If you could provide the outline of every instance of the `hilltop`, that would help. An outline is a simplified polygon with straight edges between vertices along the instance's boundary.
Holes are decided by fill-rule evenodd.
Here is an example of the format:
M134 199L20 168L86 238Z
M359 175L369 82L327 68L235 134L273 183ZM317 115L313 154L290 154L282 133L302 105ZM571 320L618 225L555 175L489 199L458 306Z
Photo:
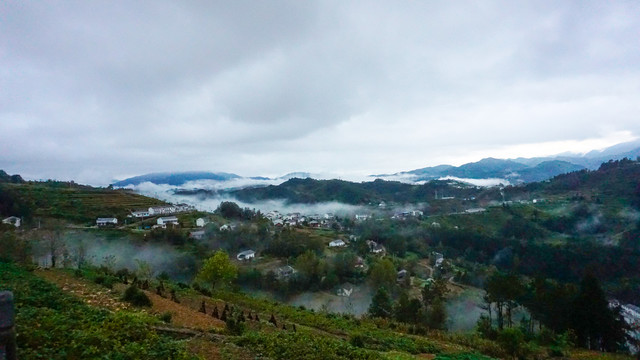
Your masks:
M193 171L195 172L180 172L174 173L170 172L160 173L155 173L137 176L118 181L112 184L115 187L124 187L132 185L138 185L145 182L149 182L157 184L166 184L176 186L182 185L189 181L204 180L227 181L227 180L240 178L240 176L235 174L220 172L217 173L201 171L202 172Z

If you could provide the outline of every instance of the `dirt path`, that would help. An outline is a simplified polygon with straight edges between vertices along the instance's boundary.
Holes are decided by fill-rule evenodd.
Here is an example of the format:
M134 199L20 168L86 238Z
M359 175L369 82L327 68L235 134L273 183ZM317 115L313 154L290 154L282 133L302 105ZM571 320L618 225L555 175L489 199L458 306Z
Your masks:
M55 270L37 270L35 274L55 284L64 291L72 294L80 298L85 301L90 305L105 308L114 311L134 308L131 305L119 299L126 288L126 285L120 284L116 284L113 289L108 289L102 286L92 283L85 279L75 277L72 275L63 271ZM179 304L148 291L144 291L151 300L153 305L150 309L141 309L152 314L162 314L167 312L171 313L172 317L171 323L174 326L206 331L214 329L223 329L225 325L223 321L216 319L211 316L199 312L191 306L190 302L183 304Z
M87 302L90 305L104 308L115 311L133 308L130 304L119 300L121 294L117 291L111 290L99 285L89 282L84 279L77 278L70 274L56 270L37 270L35 274L55 284L64 291L76 296Z

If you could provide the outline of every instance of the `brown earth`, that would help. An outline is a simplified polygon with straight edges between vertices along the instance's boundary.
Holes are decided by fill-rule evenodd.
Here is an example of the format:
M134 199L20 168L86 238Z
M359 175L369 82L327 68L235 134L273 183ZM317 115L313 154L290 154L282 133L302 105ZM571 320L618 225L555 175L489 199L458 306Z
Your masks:
M190 306L190 302L184 303L176 303L170 300L148 291L144 291L151 300L153 305L150 312L157 314L160 314L168 312L172 314L171 323L175 326L200 330L205 331L217 329L224 329L225 325L224 322L209 315L202 313Z
M55 270L37 270L35 274L55 284L64 291L76 296L80 298L92 306L100 307L115 311L127 309L132 309L131 305L120 300L121 293L116 290L112 290L76 277L68 273Z

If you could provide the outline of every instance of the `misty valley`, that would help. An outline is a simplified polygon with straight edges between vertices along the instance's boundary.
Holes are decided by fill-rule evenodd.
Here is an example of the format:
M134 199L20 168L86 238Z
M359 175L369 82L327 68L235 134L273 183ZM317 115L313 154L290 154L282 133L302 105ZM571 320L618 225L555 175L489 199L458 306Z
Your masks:
M307 350L313 345L331 358L402 359L434 354L437 358L524 358L625 356L637 351L640 289L640 163L627 159L606 161L595 170L581 170L558 175L546 181L512 185L477 186L455 179L436 179L419 184L380 180L361 182L292 178L278 184L200 191L149 183L141 188L98 188L60 181L25 181L18 175L0 174L0 212L3 216L0 259L0 288L15 293L17 344L23 358L60 358L63 351L72 358L92 358L102 354L137 354L145 358L217 358L221 353L230 358L317 358ZM101 342L85 348L86 336Z

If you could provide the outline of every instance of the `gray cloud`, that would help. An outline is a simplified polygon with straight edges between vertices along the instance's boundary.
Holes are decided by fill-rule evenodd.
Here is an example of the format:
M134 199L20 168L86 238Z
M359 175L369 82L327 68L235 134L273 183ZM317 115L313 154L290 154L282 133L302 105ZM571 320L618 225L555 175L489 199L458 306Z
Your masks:
M88 2L40 3L5 1L0 8L0 168L36 179L52 177L104 185L115 178L153 171L195 169L236 172L245 175L278 175L292 171L339 172L392 172L446 162L460 162L503 153L520 144L548 144L549 152L575 150L570 144L590 139L627 140L640 135L639 111L640 55L640 5L634 2L535 1L514 3L509 1L440 3L420 2L232 2Z

